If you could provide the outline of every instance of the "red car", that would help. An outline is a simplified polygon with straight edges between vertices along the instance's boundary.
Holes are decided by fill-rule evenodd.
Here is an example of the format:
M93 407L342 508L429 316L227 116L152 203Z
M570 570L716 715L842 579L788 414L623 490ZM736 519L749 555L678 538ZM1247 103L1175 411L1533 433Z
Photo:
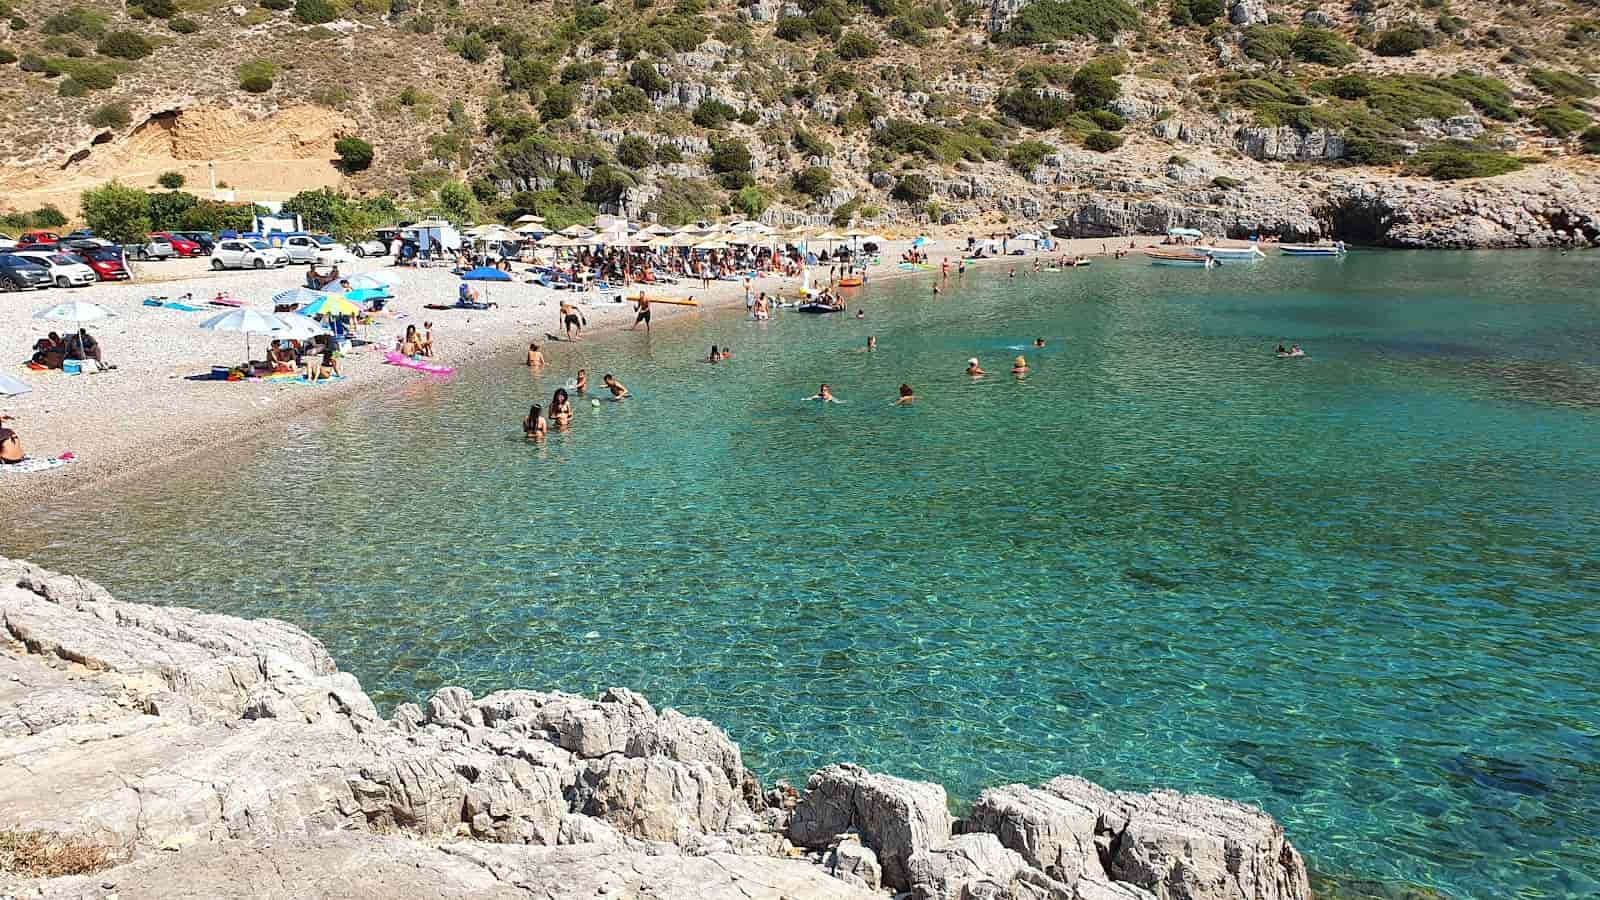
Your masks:
M150 234L150 238L158 238L168 241L172 246L179 257L186 258L207 255L200 244L185 238L176 236L166 232L156 232Z
M130 280L131 274L123 264L120 251L109 247L76 250L71 254L93 270L100 281Z
M19 250L30 249L45 249L54 248L59 244L60 235L54 232L42 231L34 231L22 234L17 239L15 248Z

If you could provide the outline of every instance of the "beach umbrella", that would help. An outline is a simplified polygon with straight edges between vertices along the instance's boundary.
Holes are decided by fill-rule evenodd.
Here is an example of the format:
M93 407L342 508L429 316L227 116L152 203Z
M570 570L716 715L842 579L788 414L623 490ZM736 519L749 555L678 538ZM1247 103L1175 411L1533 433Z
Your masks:
M28 393L32 390L31 386L19 379L9 375L0 374L0 396L14 396Z
M537 244L542 247L549 247L554 248L572 246L572 241L559 233L552 233L538 240Z
M359 315L363 310L359 304L352 301L346 294L325 294L298 311L302 315L312 317L325 315L338 317Z
M354 288L343 295L348 299L357 303L365 304L377 299L385 299L391 296L386 288Z
M510 274L498 269L487 267L479 267L467 271L461 274L460 278L465 281L492 281L509 282L513 280Z
M373 277L369 275L364 274L355 276L347 280L351 289L349 293L353 294L357 291L373 292L376 296L387 297L392 295L390 284L388 280Z
M526 214L519 217L514 221L513 225L542 224L545 222L544 218L533 214Z
M657 223L649 226L641 230L641 234L656 236L669 235L675 232L672 228Z
M32 318L44 320L80 323L110 317L114 314L97 304L79 300L71 300L36 312Z
M723 250L728 249L728 244L722 240L714 239L709 239L694 244L692 249L701 250Z
M240 308L221 313L200 323L199 327L206 330L243 333L246 338L246 361L250 359L249 338L250 334L270 334L276 329L283 327L283 323L275 316L247 309Z
M330 333L327 327L314 319L295 313L278 313L273 316L281 325L269 333L274 337L295 340L308 340L318 335Z
M580 238L592 236L593 232L589 229L579 224L574 224L560 231L559 234L573 238Z
M313 302L322 298L325 294L303 287L296 287L281 292L272 296L271 300L276 305L294 305L298 306Z

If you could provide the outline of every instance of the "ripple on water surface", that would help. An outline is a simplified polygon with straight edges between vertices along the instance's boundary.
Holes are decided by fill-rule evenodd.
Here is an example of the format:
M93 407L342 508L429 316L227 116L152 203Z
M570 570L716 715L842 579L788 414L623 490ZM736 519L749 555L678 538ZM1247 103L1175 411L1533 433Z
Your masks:
M514 685L589 691L618 683L725 725L761 774L794 778L839 758L946 783L960 799L989 784L1075 772L1117 787L1178 786L1262 803L1323 870L1431 885L1457 896L1579 897L1600 894L1600 713L1592 674L1600 668L1600 428L1594 416L1600 381L1591 255L1359 254L1344 262L1280 260L1195 274L1126 263L1018 279L974 275L936 302L921 284L871 286L865 321L784 315L767 324L709 312L690 323L551 348L555 371L534 377L507 360L486 360L449 382L419 381L300 425L279 445L184 466L168 480L120 486L71 511L72 539L15 528L9 549L96 577L124 597L284 618L309 628L385 704L421 697L449 682L482 692ZM637 397L626 404L579 405L577 428L530 448L513 424L579 367L620 373ZM994 370L1042 334L1028 379L960 377L963 359L978 354ZM802 401L824 379L848 402L828 408ZM1291 339L1309 347L1309 359L1278 362L1269 349ZM711 343L734 346L731 364L698 363ZM900 381L917 387L917 407L890 407Z

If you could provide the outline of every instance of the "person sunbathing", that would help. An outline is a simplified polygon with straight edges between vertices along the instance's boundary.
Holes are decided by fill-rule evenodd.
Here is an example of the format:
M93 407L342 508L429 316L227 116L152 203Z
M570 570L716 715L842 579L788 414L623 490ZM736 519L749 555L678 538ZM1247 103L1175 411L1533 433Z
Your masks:
M26 458L18 433L12 429L5 427L4 422L9 421L14 421L13 417L6 415L0 415L0 465L10 465L22 463Z
M267 362L271 365L273 372L292 372L295 368L295 353L280 340L272 340L267 356Z

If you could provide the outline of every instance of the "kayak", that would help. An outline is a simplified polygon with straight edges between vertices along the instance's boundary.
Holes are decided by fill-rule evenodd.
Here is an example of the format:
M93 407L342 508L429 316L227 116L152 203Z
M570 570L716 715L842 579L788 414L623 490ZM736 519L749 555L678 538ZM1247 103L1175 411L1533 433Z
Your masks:
M454 367L412 358L395 351L386 351L383 358L387 364L414 369L430 374L441 375L451 374L455 371Z

